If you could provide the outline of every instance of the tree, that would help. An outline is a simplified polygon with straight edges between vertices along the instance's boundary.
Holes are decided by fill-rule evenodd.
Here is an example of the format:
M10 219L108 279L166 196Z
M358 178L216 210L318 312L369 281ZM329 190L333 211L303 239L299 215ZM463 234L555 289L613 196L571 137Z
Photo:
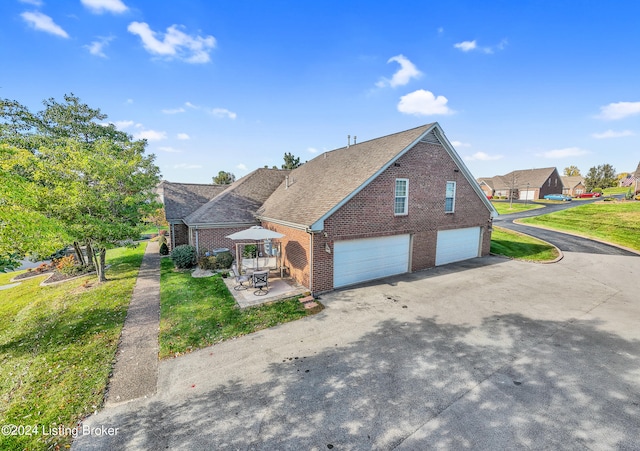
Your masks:
M284 154L284 164L280 167L283 169L287 169L291 170L301 166L300 159L299 157L296 157L292 154L288 152Z
M592 191L597 188L603 189L616 186L617 182L615 169L609 164L604 164L590 168L585 178L585 186L588 191Z
M219 171L218 175L213 177L213 183L216 184L220 184L225 185L233 183L235 180L235 175L229 172L221 171Z
M0 235L0 250L7 252L11 250L22 255L39 253L73 243L80 261L84 260L79 246L86 246L88 256L95 267L100 281L105 281L105 263L106 249L122 240L138 237L141 221L160 206L155 200L154 188L159 181L159 169L154 164L154 155L145 155L146 141L133 141L129 135L119 131L111 124L105 126L95 121L107 118L100 110L90 108L72 94L64 97L64 104L51 99L44 102L45 109L34 114L16 101L0 100L0 143L2 170L19 182L15 185L1 184L0 205L7 207L1 220L9 226L6 233Z
M582 176L578 167L574 165L572 165L565 168L564 169L564 175L567 176Z

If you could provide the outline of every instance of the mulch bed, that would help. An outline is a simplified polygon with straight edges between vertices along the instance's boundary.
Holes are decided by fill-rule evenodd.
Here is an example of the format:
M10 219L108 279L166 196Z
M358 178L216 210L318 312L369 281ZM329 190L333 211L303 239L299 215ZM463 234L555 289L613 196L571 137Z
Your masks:
M46 279L46 284L54 283L72 279L78 277L95 273L95 270L90 270L70 275L63 274L54 270L50 270L46 271L28 271L12 278L11 281L17 281L45 275L51 275Z

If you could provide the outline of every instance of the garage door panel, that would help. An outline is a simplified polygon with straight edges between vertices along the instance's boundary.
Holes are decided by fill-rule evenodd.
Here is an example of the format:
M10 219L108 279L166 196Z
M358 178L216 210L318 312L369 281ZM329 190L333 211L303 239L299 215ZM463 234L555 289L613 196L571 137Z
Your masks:
M436 256L436 266L477 257L479 255L480 237L481 227L473 227L471 228L455 229L453 230L439 231L437 235Z
M403 273L408 271L410 235L400 235L396 236L340 241L336 241L334 245L334 287L338 287Z

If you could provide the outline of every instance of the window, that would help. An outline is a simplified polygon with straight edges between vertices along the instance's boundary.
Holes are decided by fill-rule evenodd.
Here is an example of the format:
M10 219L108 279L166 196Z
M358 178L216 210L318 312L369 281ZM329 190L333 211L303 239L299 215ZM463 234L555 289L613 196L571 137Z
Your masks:
M395 184L395 194L394 211L395 215L408 215L408 179L396 179Z
M456 182L450 181L446 183L445 206L445 213L453 213L455 208Z

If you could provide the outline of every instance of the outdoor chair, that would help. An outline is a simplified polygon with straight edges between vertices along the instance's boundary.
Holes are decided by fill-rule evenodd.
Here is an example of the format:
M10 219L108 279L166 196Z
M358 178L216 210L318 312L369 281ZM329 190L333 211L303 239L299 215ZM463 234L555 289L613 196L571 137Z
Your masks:
M266 295L268 292L268 277L269 271L257 271L252 274L253 287L258 289L254 293L254 295Z
M248 289L248 286L244 285L244 284L249 282L251 280L249 276L240 274L237 269L237 265L233 265L232 268L233 272L234 272L236 284L234 287L235 290L244 290Z

